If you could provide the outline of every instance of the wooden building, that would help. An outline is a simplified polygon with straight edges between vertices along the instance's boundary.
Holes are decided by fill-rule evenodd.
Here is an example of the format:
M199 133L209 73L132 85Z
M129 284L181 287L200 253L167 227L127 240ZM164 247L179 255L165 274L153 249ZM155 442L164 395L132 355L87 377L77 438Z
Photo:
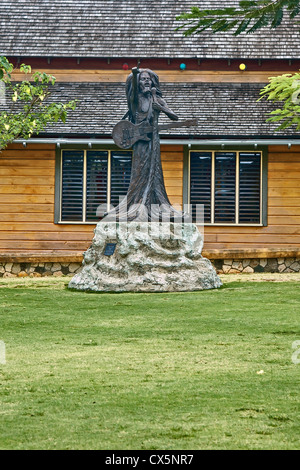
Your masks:
M91 242L100 207L116 203L119 196L126 194L130 176L130 151L123 152L115 146L111 136L112 128L126 113L125 81L132 67L150 68L159 75L163 96L171 108L183 119L198 118L198 126L161 131L161 153L166 187L172 204L204 204L204 255L213 261L219 272L300 271L300 138L293 129L275 133L275 126L266 122L267 114L273 107L266 101L257 102L260 90L271 76L298 71L300 67L300 46L298 25L286 22L275 30L260 30L255 34L236 37L223 33L213 35L207 32L186 39L177 30L176 14L189 10L194 1L150 0L140 2L133 0L72 0L14 1L3 0L0 5L1 54L7 56L17 66L24 61L34 69L53 74L57 80L52 92L52 100L79 99L77 109L71 113L66 124L56 124L26 142L18 141L9 146L0 156L0 276L73 273L78 269L84 252ZM201 1L203 7L216 7L218 1ZM16 81L23 78L17 68L14 76ZM246 71L239 70L240 63L246 64ZM237 4L236 0L227 3Z

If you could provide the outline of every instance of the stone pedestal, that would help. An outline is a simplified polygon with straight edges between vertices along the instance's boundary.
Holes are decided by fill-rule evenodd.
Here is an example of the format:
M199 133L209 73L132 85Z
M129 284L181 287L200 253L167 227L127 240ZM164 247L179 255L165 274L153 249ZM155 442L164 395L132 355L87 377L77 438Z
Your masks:
M222 284L214 268L209 260L202 257L203 238L195 224L187 223L132 222L128 223L101 222L97 224L91 246L84 254L84 259L81 271L74 276L69 284L69 288L85 291L112 292L161 292L194 291L221 287Z

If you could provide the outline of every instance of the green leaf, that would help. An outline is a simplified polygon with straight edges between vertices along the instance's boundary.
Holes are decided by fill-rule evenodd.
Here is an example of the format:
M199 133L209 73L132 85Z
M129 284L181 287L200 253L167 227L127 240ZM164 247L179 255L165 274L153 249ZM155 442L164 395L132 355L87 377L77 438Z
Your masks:
M246 9L253 8L257 7L257 3L259 2L255 1L241 1L240 0L239 5L241 9Z
M252 1L240 0L238 8L230 7L211 9L203 9L196 7L192 7L190 13L184 13L176 17L176 21L189 20L189 22L180 26L175 30L185 29L183 35L188 36L194 34L198 34L203 31L210 29L214 32L227 31L233 29L232 22L238 18L239 27L232 33L237 36L242 33L252 33L263 27L268 26L272 28L278 27L282 22L285 9L292 20L300 11L300 0L262 0ZM208 22L204 20L213 20Z
M300 5L298 4L291 12L289 16L290 16L291 19L294 19L300 12Z
M271 24L271 28L275 28L279 26L281 24L283 17L283 8L279 8L281 9L278 9Z
M251 22L251 19L246 19L242 21L237 29L234 33L234 35L238 35L245 31Z
M63 123L66 123L66 119L67 113L65 112L63 112L60 117Z
M257 29L261 29L263 27L268 25L269 21L268 17L266 15L262 15L254 25L248 30L248 34L254 33Z
M10 88L11 96L13 101L18 101L18 108L22 111L0 112L0 150L5 148L9 143L14 141L18 137L27 139L34 133L38 134L41 131L45 129L48 124L51 124L61 119L64 124L67 119L68 112L75 109L78 100L73 100L67 103L44 103L50 94L51 87L55 82L55 77L42 72L36 72L30 80L25 80L14 85L11 84L10 73L13 69L13 65L4 57L0 55L0 76ZM23 72L30 72L30 67L24 64L22 67Z

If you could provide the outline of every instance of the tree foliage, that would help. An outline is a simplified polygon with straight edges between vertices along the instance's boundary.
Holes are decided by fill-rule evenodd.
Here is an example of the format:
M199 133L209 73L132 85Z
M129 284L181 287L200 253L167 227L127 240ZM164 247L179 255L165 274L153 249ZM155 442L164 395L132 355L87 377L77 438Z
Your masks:
M300 73L296 73L294 74L284 74L280 76L272 77L269 79L269 83L259 92L261 96L258 101L264 98L274 103L279 103L279 107L271 112L267 121L277 123L281 121L281 123L276 130L282 130L295 125L297 130L300 130Z
M252 33L263 27L277 28L282 22L285 12L292 20L300 13L300 0L253 0L251 1L239 1L239 8L227 7L209 10L202 10L196 7L191 7L191 13L185 13L175 18L178 20L188 20L176 30L186 28L183 35L188 36L195 34L199 34L206 30L210 30L214 33L229 31L236 36L242 33ZM267 121L275 123L280 123L276 130L283 130L291 126L296 126L297 130L300 130L300 73L286 74L270 78L268 83L260 92L260 97L258 101L265 99L274 103L278 103L278 108L270 112L270 116Z
M31 67L22 63L20 67L20 71L28 76L28 80L24 80L20 82L13 82L12 77L14 66L10 63L6 57L0 56L0 82L2 94L2 101L6 101L0 114L0 150L2 150L10 143L19 138L27 139L45 129L47 125L61 120L65 124L69 110L74 110L76 106L76 99L67 103L56 103L47 101L51 93L50 89L55 83L56 78L45 73L37 72L31 75Z
M238 35L244 32L248 34L254 32L260 28L265 27L275 28L279 26L283 20L284 12L293 20L300 12L300 0L252 0L245 1L241 0L237 8L233 7L228 7L213 9L203 9L196 7L192 7L190 12L182 14L176 17L176 20L185 22L176 30L185 29L184 35L188 36L201 33L206 30L210 30L214 33L231 31L234 35Z

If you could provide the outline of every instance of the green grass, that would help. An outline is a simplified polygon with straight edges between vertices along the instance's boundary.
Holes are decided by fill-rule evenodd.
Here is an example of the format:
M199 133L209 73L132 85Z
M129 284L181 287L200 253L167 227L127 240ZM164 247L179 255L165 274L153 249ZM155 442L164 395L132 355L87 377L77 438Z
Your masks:
M2 280L0 284L0 339L6 344L6 364L0 365L0 449L164 449L168 450L209 449L299 449L299 388L300 366L292 362L292 342L300 339L299 315L300 311L299 283L293 282L226 282L222 289L195 293L129 294L100 294L73 292L66 289L67 280Z

